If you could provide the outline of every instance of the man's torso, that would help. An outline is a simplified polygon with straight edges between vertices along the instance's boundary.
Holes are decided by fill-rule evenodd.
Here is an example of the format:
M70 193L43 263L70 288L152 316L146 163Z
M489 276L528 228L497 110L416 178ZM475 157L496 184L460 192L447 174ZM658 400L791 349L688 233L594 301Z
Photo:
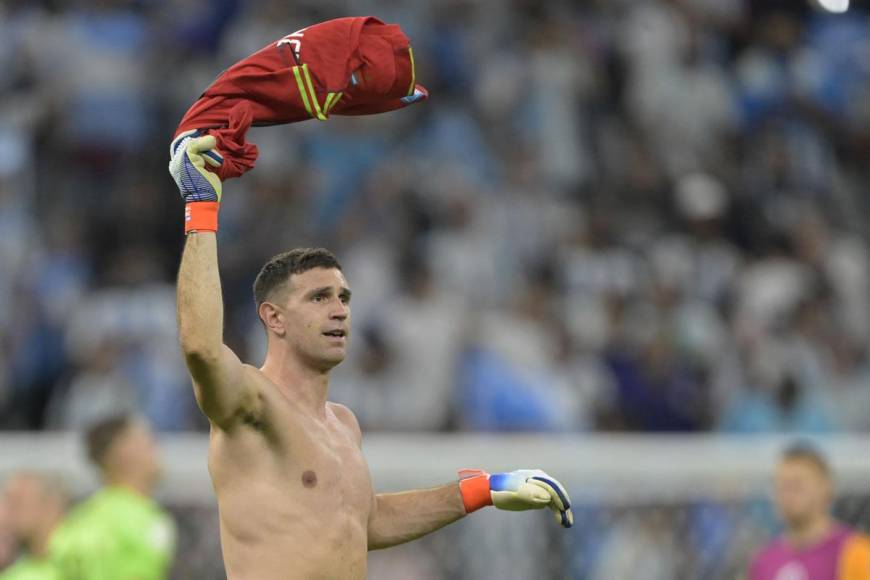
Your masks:
M103 488L74 509L52 536L50 547L51 558L66 579L111 580L130 578L145 580L161 580L167 577L174 552L175 542L175 528L172 520L153 500L120 488Z
M870 541L845 527L837 526L825 539L812 546L802 549L794 549L783 539L776 540L762 551L755 559L751 571L750 580L870 580Z
M257 381L261 399L260 416L243 418L227 431L212 427L208 464L220 508L222 545L229 580L349 579L366 578L367 524L372 502L372 488L368 469L360 448L359 432L352 414L345 408L327 403L325 415L316 416L285 395L256 368L245 366L245 380Z

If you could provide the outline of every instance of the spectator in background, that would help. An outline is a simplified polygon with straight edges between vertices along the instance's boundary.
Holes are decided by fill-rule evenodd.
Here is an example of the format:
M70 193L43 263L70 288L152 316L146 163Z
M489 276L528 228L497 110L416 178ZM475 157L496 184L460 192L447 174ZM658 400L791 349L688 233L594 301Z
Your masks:
M174 555L175 527L173 520L151 497L160 478L161 466L154 436L146 423L128 414L105 419L91 426L86 435L86 445L89 458L99 470L103 487L73 509L58 531L52 545L53 557L63 573L92 580L115 580L133 578L140 580L162 580L167 579Z
M673 204L681 227L676 231L663 236L654 244L649 255L652 272L657 284L675 288L687 303L715 308L724 302L740 264L740 257L736 248L727 237L725 226L730 202L728 193L722 181L707 173L689 173L682 176L676 181L673 192Z
M847 339L865 342L870 338L870 253L865 239L831 223L819 207L809 204L795 204L794 210L795 216L789 232L796 256L813 271L829 294L827 304L820 304L821 315L830 317L828 323L842 328Z
M339 247L361 299L354 314L384 339L342 370L348 388L406 374L427 348L414 311L431 317L456 304L431 341L444 365L424 381L432 390L408 408L438 408L425 423L415 423L397 406L372 413L371 429L500 428L478 408L450 409L444 395L467 387L455 361L477 363L477 384L528 397L518 406L539 414L524 427L638 429L675 424L673 410L695 409L677 421L684 429L722 426L737 402L764 402L767 429L799 423L774 394L781 385L758 379L753 350L781 349L794 371L798 408L859 408L866 382L870 327L867 190L870 124L867 8L854 1L845 14L824 14L815 0L646 0L630 2L372 1L365 9L409 28L419 75L432 83L433 98L420 109L368 119L331 118L325 132L307 122L291 128L253 128L248 137L261 147L256 170L237 183L246 193L225 201L227 253L221 263L227 311L226 339L236 347L249 340L252 359L264 350L259 324L249 313L250 257L267 258L270 245ZM309 22L345 15L347 3L261 1L6 0L0 11L0 428L79 427L107 412L138 409L160 430L204 429L175 347L173 280L177 257L177 197L164 172L167 138L189 101L228 63ZM442 343L456 318L475 331L494 319L520 328L528 350L511 362L534 377L518 389L517 370L481 358L472 340L447 353ZM396 267L404 253L426 247L433 289L410 293L416 273ZM552 258L559 277L551 289L527 298L525 272ZM642 380L613 379L614 348L618 344ZM870 429L857 411L842 420L823 411L831 428ZM557 317L527 317L528 301L556 303ZM670 391L668 406L638 404L636 395ZM554 400L573 401L558 420L543 411ZM402 320L383 314L394 299L403 305ZM592 423L603 403L609 420ZM498 336L498 357L512 348ZM451 422L456 414L482 420ZM371 364L386 352L389 365Z
M9 514L10 528L22 546L22 555L11 567L0 573L0 580L64 580L53 558L53 545L55 534L64 516L68 499L66 494L58 481L49 476L30 472L15 474L7 483L4 490L5 501Z
M750 383L735 392L731 401L727 402L721 413L719 428L726 432L749 433L825 433L834 430L837 425L832 414L831 403L802 379L790 365L775 342L757 345L756 350L747 354L749 372L747 376Z
M80 371L72 380L67 389L57 391L48 411L50 426L64 430L81 430L97 421L120 412L133 413L137 408L135 389L118 370L120 354L124 343L116 337L105 341L92 350L86 360L82 361Z
M666 335L657 335L640 352L612 349L605 357L615 379L619 408L627 427L632 430L653 431L696 431L705 429L708 423L709 415L705 377L682 364L677 358L672 341Z
M870 415L867 411L870 407L870 361L868 357L866 348L853 342L846 341L835 345L832 375L831 394L834 402L836 415L848 431L861 432L870 431Z
M14 561L16 553L16 544L9 517L8 500L4 497L0 496L0 570L2 570Z
M595 569L591 576L592 580L610 580L618 578L630 578L640 570L643 570L643 578L650 580L669 580L680 577L678 569L678 555L680 548L676 542L674 517L665 510L657 513L645 514L647 517L629 513L625 514L609 530L597 557Z
M463 324L461 303L456 295L440 290L434 283L427 256L423 253L409 253L402 260L398 268L405 283L400 293L376 314L376 319L363 335L363 348L359 365L361 371L348 375L340 372L331 390L337 401L353 405L363 427L382 430L423 428L429 430L444 430L452 419L457 354L462 345Z
M834 482L830 468L822 455L811 447L801 444L786 449L778 465L774 477L774 503L785 527L784 535L766 546L753 560L749 569L749 580L779 580L783 579L822 580L870 580L870 538L858 533L835 521L831 515Z
M50 39L63 49L52 53L62 58L41 63L51 75L55 98L64 98L64 104L57 103L64 112L60 119L60 137L68 142L89 168L100 171L120 155L140 150L147 140L152 112L149 106L150 85L146 67L141 66L155 47L148 21L130 0L102 0L98 2L76 2L73 9L61 14L57 29L58 37Z
M68 429L81 428L108 415L125 412L141 411L153 425L163 430L189 429L193 401L181 358L174 347L176 341L173 287L159 280L159 269L153 255L141 248L127 248L114 257L109 277L110 285L85 297L69 317L65 339L69 357L79 366L66 391L58 391L50 416L52 427Z
M564 331L557 318L559 314L555 276L546 270L531 274L512 309L486 309L470 323L471 345L462 362L459 379L462 423L467 427L476 430L558 431L577 429L586 422L580 393L571 382L560 380L560 361Z
M737 119L735 95L721 64L711 59L704 28L689 25L692 14L679 3L654 1L635 4L625 21L625 34L629 37L627 54L630 73L628 91L629 112L649 136L659 161L674 176L708 167L721 165L724 159L722 143L736 129Z

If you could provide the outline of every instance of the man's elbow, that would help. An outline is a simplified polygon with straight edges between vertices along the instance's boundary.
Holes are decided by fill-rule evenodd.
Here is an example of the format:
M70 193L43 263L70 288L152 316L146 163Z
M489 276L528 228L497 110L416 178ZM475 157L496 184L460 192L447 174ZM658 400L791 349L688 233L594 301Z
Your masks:
M387 539L378 534L373 532L372 528L370 526L368 534L368 551L372 551L384 549L392 546L393 544L387 541Z
M187 366L194 378L206 374L209 370L218 366L220 357L220 350L223 345L211 345L203 342L187 341L182 339L181 343L181 347Z
M378 495L373 495L372 511L369 516L367 529L368 551L379 550L392 547L405 541L396 536L394 527L396 515L389 504Z
M371 539L368 544L368 551L373 551L385 549L392 546L385 544L376 542L372 542Z
M379 509L380 498L374 493L372 497L371 511L369 515L367 529L367 535L368 551L378 550L387 547L384 542L383 536L380 532L378 514L379 516Z
M186 327L185 325L180 325L178 336L181 349L187 360L206 360L219 357L222 346L222 340L207 336L205 333L199 331L195 328Z
M222 338L221 333L208 328L179 312L178 323L178 336L181 349L187 359L201 359L218 356L222 347Z

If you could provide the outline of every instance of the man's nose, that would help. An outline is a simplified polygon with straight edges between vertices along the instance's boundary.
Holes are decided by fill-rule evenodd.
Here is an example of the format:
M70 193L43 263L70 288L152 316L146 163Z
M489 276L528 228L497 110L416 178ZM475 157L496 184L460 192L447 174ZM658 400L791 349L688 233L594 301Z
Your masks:
M347 319L348 315L348 306L340 302L335 306L330 313L330 318L338 320L343 320Z

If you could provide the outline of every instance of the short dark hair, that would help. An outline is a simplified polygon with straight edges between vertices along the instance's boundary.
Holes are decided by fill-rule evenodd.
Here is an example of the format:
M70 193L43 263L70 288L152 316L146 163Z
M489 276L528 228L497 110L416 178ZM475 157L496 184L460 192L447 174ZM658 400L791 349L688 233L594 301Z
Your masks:
M105 460L109 451L118 438L135 421L130 414L118 414L97 421L88 428L85 435L86 450L89 458L96 466L104 467Z
M256 278L253 285L253 291L255 303L258 308L263 302L267 301L275 289L286 283L292 274L299 274L315 268L337 269L341 271L341 266L336 256L330 251L324 248L297 248L272 257L261 269Z
M799 441L791 444L784 450L781 457L782 461L804 461L809 463L818 469L820 473L827 477L831 477L831 470L827 460L820 450L814 444L804 441Z

